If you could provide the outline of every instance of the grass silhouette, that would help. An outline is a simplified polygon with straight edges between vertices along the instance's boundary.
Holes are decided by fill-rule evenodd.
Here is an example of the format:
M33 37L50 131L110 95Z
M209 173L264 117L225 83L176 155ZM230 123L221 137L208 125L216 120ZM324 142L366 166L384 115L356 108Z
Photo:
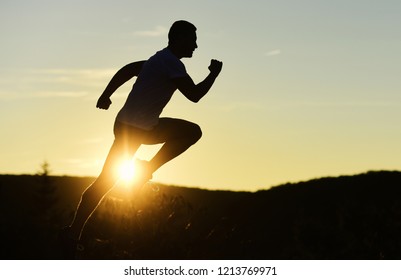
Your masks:
M82 237L86 248L79 257L83 259L400 259L401 243L401 172L391 171L377 171L351 176L331 177L278 186L253 193L247 192L213 191L199 189L160 185L157 193L148 187L131 193L122 189L117 189L108 195L88 222ZM58 229L69 221L83 189L93 178L64 177L50 176L51 187L44 188L40 175L0 175L0 236L3 244L0 253L1 259L60 259L56 241Z

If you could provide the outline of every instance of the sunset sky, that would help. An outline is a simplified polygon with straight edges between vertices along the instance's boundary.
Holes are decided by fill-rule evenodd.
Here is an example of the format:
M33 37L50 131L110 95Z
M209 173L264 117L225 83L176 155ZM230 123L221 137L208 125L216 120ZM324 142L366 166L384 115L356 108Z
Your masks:
M115 72L130 62L146 59L167 45L167 31L175 20L186 19L198 27L198 48L191 59L182 59L195 82L200 82L208 73L208 66L212 58L224 61L223 71L211 91L197 105L187 101L178 90L162 115L186 119L198 123L203 129L203 138L184 154L160 169L154 176L159 182L216 189L253 190L270 187L281 183L364 172L370 170L401 170L401 2L389 0L376 1L362 0L221 1L209 0L195 1L49 0L3 0L0 5L0 113L0 173L36 173L44 159L48 161L54 175L98 175L113 139L112 126L117 113L125 101L134 79L112 96L113 104L108 111L95 109L96 101ZM158 147L144 147L137 156L148 160Z

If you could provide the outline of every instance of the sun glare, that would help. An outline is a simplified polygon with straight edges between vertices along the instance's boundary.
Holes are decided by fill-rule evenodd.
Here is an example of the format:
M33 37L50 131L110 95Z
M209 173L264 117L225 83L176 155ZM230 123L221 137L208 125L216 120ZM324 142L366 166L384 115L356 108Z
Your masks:
M121 181L128 184L133 182L136 174L135 162L132 160L126 160L120 165L119 170L119 176Z

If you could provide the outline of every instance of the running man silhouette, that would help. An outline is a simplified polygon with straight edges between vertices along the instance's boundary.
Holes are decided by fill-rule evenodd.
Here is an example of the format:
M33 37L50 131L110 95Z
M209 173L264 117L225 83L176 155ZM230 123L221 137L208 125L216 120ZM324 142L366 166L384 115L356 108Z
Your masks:
M100 175L83 193L72 223L62 231L61 236L66 257L73 257L83 229L87 220L95 210L102 199L111 189L118 180L118 175L115 171L117 165L125 158L133 158L139 147L143 144L157 144L164 143L162 147L150 161L139 161L140 169L140 178L137 184L142 185L152 178L152 174L163 165L185 151L199 140L202 134L200 127L196 124L182 119L166 118L160 118L161 112L177 89L188 99L193 102L197 102L210 90L222 68L222 61L212 60L208 68L210 72L202 82L195 84L187 72L180 58L190 58L197 47L196 27L191 23L181 20L173 23L168 34L168 46L155 54L146 61L133 62L123 67L114 75L97 102L97 108L107 110L111 104L110 96L121 86L136 75L137 79L124 105L117 115L114 126L115 140L106 159Z

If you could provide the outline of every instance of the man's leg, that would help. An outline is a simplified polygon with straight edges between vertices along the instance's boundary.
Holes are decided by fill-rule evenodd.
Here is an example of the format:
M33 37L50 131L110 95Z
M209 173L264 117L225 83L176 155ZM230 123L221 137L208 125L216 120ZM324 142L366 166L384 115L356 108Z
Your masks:
M150 135L145 144L164 143L162 147L154 157L149 162L149 168L152 173L167 162L181 154L194 144L201 138L202 134L200 127L196 124L185 120L169 118L161 118L158 125L148 134Z
M118 175L115 169L124 158L128 158L133 156L141 144L148 144L165 143L154 157L148 162L147 171L150 175L165 163L176 157L185 151L199 140L202 134L200 127L196 124L181 119L161 118L158 125L151 132L141 132L137 129L132 129L122 128L123 132L116 130L116 139L113 144L108 155L101 173L94 183L84 191L73 221L70 227L71 234L73 238L78 239L86 222L98 205L102 199L112 188L118 179Z
M106 159L103 169L101 173L94 183L87 188L82 195L73 221L70 226L70 232L73 239L79 240L83 229L86 222L97 207L103 198L112 188L118 179L118 173L116 169L123 160L133 156L141 144L133 142L129 143L123 140L115 140ZM129 144L129 148L128 150L127 144Z

